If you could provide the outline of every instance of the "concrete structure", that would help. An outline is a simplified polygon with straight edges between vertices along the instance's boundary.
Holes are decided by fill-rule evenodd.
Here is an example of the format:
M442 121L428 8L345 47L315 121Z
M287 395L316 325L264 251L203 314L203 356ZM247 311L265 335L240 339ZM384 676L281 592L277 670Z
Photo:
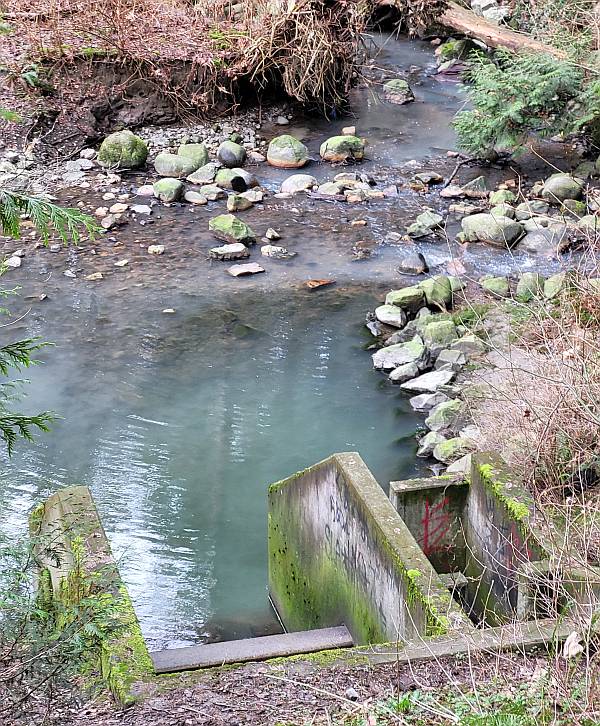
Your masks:
M358 453L340 453L269 487L269 586L271 598L285 627L290 630L346 625L357 644L404 640L419 636L439 635L452 628L471 627L462 610L449 597L447 589Z

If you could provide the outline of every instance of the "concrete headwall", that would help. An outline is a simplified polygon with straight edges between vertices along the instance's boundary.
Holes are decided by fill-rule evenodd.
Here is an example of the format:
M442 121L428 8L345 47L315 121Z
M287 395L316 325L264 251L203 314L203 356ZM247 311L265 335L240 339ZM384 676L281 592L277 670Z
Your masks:
M132 700L131 687L134 682L153 673L153 668L130 597L120 576L90 491L85 485L60 489L32 511L30 518L30 527L40 565L38 596L52 617L55 611L54 604L60 602L62 607L57 610L56 628L60 630L68 624L70 611L75 611L82 601L96 598L99 606L112 620L114 627L89 654L88 674L104 683L120 703L127 704Z
M357 644L384 642L446 632L451 627L470 627L470 623L459 607L454 604L447 590L400 517L358 454L337 454L285 480L272 485L269 491L269 586L272 599L287 630L300 630L346 624Z
M438 573L448 573L463 570L465 565L465 540L462 521L467 494L467 483L445 476L440 476L390 482L390 500L424 553Z
M485 619L488 624L500 624L514 618L519 612L519 571L528 562L543 559L546 555L530 526L535 507L531 496L515 480L500 458L489 454L473 455L465 512L463 520L466 540L466 558L465 575L471 579L469 586L469 600L476 615Z

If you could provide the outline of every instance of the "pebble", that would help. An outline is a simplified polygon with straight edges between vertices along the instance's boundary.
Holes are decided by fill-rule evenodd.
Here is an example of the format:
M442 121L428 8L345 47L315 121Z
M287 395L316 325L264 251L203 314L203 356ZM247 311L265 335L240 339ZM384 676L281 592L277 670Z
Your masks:
M84 276L84 280L89 281L95 281L104 279L103 276L102 272L97 272Z
M105 192L107 193L103 194L102 199L106 201L112 200L116 198L116 194L112 192Z
M272 241L281 239L281 235L275 230L272 228L268 228L265 234L265 236L268 240L272 240Z
M354 126L350 126L342 128L342 135L351 136L355 136L356 134L356 127Z
M94 215L98 217L104 217L108 214L109 210L108 207L99 207L95 210Z
M58 252L61 250L61 245L57 243L53 244L52 243L49 247L49 251L53 253L57 253Z
M257 263L248 263L246 264L242 264L234 265L228 268L227 271L229 274L235 277L251 275L265 272L265 269Z
M20 248L15 251L12 254L13 257L17 257L21 258L25 256L25 250L22 248Z
M283 116L278 116L276 119L275 123L278 125L283 126L289 125L289 121L287 117Z
M114 263L114 266L120 267L124 267L128 265L129 264L129 260L127 259L122 259L124 260L120 260Z
M160 244L156 244L158 245L149 245L147 249L148 253L154 255L162 255L165 251L165 246Z
M21 257L17 256L10 256L6 261L6 266L13 269L21 267L22 263L22 261Z
M352 701L357 701L360 699L360 695L356 689L352 687L348 687L350 688L346 689L345 694L346 698Z
M64 277L65 276L71 278L76 278L76 276L75 272L69 269L68 269L63 272Z
M148 185L144 185L138 188L136 192L138 196L146 196L150 197L154 196L154 192L153 185L149 184Z
M80 151L80 158L90 160L95 158L97 154L97 152L92 148L85 148Z
M136 214L149 215L152 213L152 208L148 205L132 205L130 210Z
M112 214L120 214L126 212L129 207L129 205L122 203L119 202L114 204L109 208L109 212Z

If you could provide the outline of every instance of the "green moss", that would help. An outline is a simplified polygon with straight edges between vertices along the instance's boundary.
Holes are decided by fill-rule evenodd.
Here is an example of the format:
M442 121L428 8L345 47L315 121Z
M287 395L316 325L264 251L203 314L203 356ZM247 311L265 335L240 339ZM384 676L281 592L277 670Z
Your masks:
M480 464L479 471L482 483L502 502L508 511L509 515L518 522L523 522L530 514L530 509L528 505L514 498L507 496L504 490L504 482L497 478L497 474L491 464Z

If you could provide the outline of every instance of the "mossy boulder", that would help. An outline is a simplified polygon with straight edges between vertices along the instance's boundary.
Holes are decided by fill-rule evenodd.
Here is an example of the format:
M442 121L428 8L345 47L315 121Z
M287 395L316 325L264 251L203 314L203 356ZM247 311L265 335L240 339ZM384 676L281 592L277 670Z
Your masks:
M516 291L517 297L521 302L528 302L543 293L544 281L543 276L538 273L529 272L523 274L520 278L518 282Z
M416 335L413 339L407 342L389 346L383 348L374 353L372 357L374 368L384 370L392 370L409 363L415 363L420 367L423 365L427 357L427 351L421 337Z
M223 214L209 220L209 229L216 238L231 243L254 244L256 241L256 236L252 229L244 222L232 214Z
M433 351L439 351L448 346L459 337L457 331L455 324L452 320L438 320L427 323L422 330L422 337L425 344Z
M325 161L336 162L343 162L349 160L361 161L364 157L364 151L365 145L363 140L355 136L334 136L325 141L320 148L320 155Z
M394 305L405 310L412 312L417 312L424 302L424 291L417 286L411 286L392 291L387 294L385 301L386 305Z
M437 229L440 229L443 225L443 217L431 210L427 210L419 215L418 215L414 223L408 227L407 232L410 236L416 238L428 235Z
M407 322L407 316L404 310L394 305L389 305L385 304L376 308L375 315L379 322L398 328L404 328Z
M501 276L493 276L485 276L479 280L482 288L493 296L496 297L508 297L510 294L510 288L508 278Z
M490 214L495 217L507 217L511 219L514 219L516 215L515 209L509 204L505 202L493 206L490 210Z
M172 178L165 178L160 180L159 180L153 184L154 195L163 202L168 203L176 202L182 197L184 186L180 180Z
M415 96L408 82L403 79L393 79L383 84L383 94L386 101L395 104L402 105L415 101Z
M568 199L578 199L581 197L585 183L583 179L564 173L557 173L549 177L544 184L541 193L542 197L552 203L557 204L561 203Z
M438 308L445 309L451 306L453 297L451 282L447 275L439 275L423 281L418 286L424 293L427 305Z
M459 428L463 418L464 406L462 402L458 400L449 400L436 406L432 409L425 421L425 425L432 431L439 432Z
M471 242L479 241L501 247L512 247L523 234L523 227L517 222L507 217L498 217L485 213L479 213L464 218L461 223L463 240Z
M568 286L568 275L564 271L551 276L544 282L543 291L544 297L549 300L558 297Z
M468 439L461 437L454 437L436 445L433 451L433 457L437 460L443 463L448 464L459 459L467 454L472 452L474 448L473 443Z
M241 167L244 163L246 159L246 149L241 145L230 140L226 140L220 144L216 153L218 161L225 167L230 168Z
M267 162L272 166L280 168L300 168L306 165L309 160L309 152L307 147L300 141L291 135L286 134L274 138L270 143L267 150Z
M491 206L495 206L501 204L514 202L516 198L515 194L509 190L498 190L490 193L489 201Z
M193 161L196 166L195 171L206 165L208 163L209 157L206 147L201 143L195 143L191 144L183 144L179 146L177 154Z
M193 159L183 156L164 152L158 154L155 159L154 164L156 172L161 176L175 178L184 178L190 175L199 168Z
M237 192L245 192L249 186L243 176L239 174L237 169L222 168L218 171L215 177L214 183L219 187Z
M103 166L121 169L135 169L143 167L148 157L148 148L143 139L128 130L124 130L110 134L105 138L100 147L97 158L99 163Z

